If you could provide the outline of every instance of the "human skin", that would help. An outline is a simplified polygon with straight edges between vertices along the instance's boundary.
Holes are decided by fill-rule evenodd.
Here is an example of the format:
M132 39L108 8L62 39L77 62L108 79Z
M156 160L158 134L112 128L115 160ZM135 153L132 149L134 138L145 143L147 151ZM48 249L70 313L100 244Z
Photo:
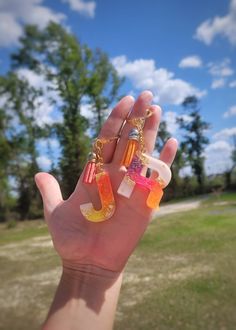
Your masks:
M45 330L64 329L83 330L111 330L122 280L122 274L128 259L145 231L152 216L152 210L146 206L146 199L149 192L135 188L132 196L128 199L117 194L117 190L125 174L125 168L120 165L126 145L129 132L132 127L127 121L123 126L120 139L105 145L103 151L104 168L109 174L111 181L116 204L115 214L107 221L96 223L87 221L80 212L80 204L92 202L96 209L101 208L96 185L86 185L82 183L82 175L74 191L68 200L63 200L59 185L55 178L47 173L39 173L34 177L43 199L45 217L53 242L54 246L62 261L62 276L46 320L41 329ZM146 120L144 128L144 137L147 153L151 155L153 151L161 115L161 110L159 106L151 104L153 97L152 93L144 90L135 101L131 96L124 97L115 107L101 129L99 137L111 138L117 136L124 121L129 114L131 118L144 116L148 107L154 114ZM171 137L166 143L160 155L160 159L170 166L174 159L177 148L177 141Z

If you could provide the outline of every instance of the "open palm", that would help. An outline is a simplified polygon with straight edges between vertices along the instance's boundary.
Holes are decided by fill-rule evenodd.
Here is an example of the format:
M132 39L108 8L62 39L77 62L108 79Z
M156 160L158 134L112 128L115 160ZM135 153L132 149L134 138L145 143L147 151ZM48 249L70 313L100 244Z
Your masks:
M117 190L126 172L120 165L127 141L128 134L131 127L129 123L125 123L121 133L121 139L104 146L103 155L106 170L109 174L111 180L116 206L115 214L105 222L96 223L87 221L81 214L80 205L92 201L95 208L100 209L100 202L95 184L85 186L80 179L75 190L68 200L63 201L60 188L55 178L46 173L37 173L36 182L43 198L45 215L55 248L65 264L75 267L94 266L102 268L106 270L118 272L122 270L129 257L145 230L152 215L152 210L145 205L148 192L136 188L130 199L117 195ZM145 90L136 101L130 96L124 97L115 107L101 130L100 137L110 138L118 135L121 126L132 107L131 117L140 117L144 115L147 108L152 109L153 115L147 119L144 128L144 135L147 153L152 153L160 120L161 110L157 105L150 105L152 98L152 94ZM163 149L160 158L170 166L175 156L177 145L176 139L169 139Z

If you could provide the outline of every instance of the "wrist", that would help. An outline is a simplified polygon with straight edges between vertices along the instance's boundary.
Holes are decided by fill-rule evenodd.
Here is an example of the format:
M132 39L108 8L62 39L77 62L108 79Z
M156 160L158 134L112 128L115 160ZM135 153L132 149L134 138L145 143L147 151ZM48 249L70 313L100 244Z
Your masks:
M63 260L63 269L62 276L61 280L67 288L68 293L73 293L74 298L79 291L80 297L86 301L86 304L94 309L99 309L98 306L102 307L103 301L104 303L106 293L113 287L121 287L122 277L123 272L117 272L110 270L105 269L96 265L88 264L77 263L66 260ZM92 306L96 300L97 306Z
M84 278L92 279L93 278L98 280L107 281L114 281L118 278L123 275L123 270L121 271L114 271L107 269L104 268L97 265L72 262L67 260L62 260L63 274L64 275L73 278L74 280Z
M122 280L122 272L115 272L92 265L79 264L63 260L63 270L60 282L52 305L45 323L42 329L45 330L50 329L54 330L75 329L94 329L103 330L112 329L113 321Z
M63 259L63 271L61 279L63 286L66 290L68 297L73 297L74 300L78 298L83 300L88 308L92 310L96 313L99 313L106 299L106 296L111 294L118 297L119 292L122 281L122 272L116 272L98 267L99 266L70 262Z

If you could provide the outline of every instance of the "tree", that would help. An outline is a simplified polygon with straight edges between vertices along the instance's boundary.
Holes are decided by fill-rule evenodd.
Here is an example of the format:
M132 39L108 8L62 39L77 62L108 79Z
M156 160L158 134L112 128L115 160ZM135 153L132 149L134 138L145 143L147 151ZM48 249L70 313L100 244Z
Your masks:
M232 152L231 157L233 164L233 170L236 166L236 135L234 135L233 138L233 148Z
M39 95L40 91L36 90L25 80L19 79L15 73L11 72L0 78L0 95L2 98L2 108L0 109L1 117L6 119L1 120L3 127L1 136L0 147L3 151L4 158L1 159L0 168L4 168L4 178L5 184L1 184L1 188L7 187L8 191L10 190L9 183L11 177L17 186L17 210L21 220L28 218L32 214L31 210L33 206L37 205L37 190L34 181L34 174L39 171L37 160L38 155L36 145L38 138L44 136L44 130L37 125L35 118L36 105L35 101Z
M171 136L167 129L167 124L165 120L162 120L159 126L158 132L158 136L157 138L155 147L158 152L161 152L162 148L163 150L164 145L166 142Z
M1 157L0 164L0 221L5 220L8 216L10 204L10 190L8 176L8 162L11 157L11 142L8 136L7 135L9 124L9 117L6 113L3 108L4 104L1 104L0 109L0 153ZM0 87L2 80L0 76L0 78Z
M236 135L233 135L232 139L233 143L233 148L231 154L232 165L229 169L225 171L225 184L226 188L230 188L232 184L232 178L231 180L232 174L236 166Z
M113 102L116 99L119 88L123 81L123 79L120 79L117 72L113 66L109 61L108 56L100 50L98 48L94 53L92 59L92 68L90 72L89 82L88 87L88 94L91 104L91 108L95 116L94 125L94 130L95 136L98 134L101 128L104 118L109 107Z
M206 130L209 128L209 124L203 120L200 114L199 102L196 96L188 96L182 104L185 113L177 119L181 129L185 132L181 144L181 148L186 154L188 163L189 163L195 176L196 176L199 187L201 193L204 189L204 159L203 152L205 147L209 142L208 138L205 135Z
M50 131L58 138L61 148L61 156L59 164L63 185L63 190L66 197L74 190L78 177L81 173L85 162L90 144L90 139L86 132L89 125L88 119L81 115L81 109L84 99L90 100L93 110L96 115L94 126L97 132L102 122L104 112L111 104L117 95L119 86L121 82L114 68L109 61L107 56L101 51L94 52L85 45L81 44L73 35L69 33L62 27L55 23L50 23L44 30L40 30L35 26L26 26L24 35L20 40L20 48L12 57L14 68L26 67L31 70L44 77L49 84L48 91L51 91L51 101L62 115L62 121L54 125L54 130Z

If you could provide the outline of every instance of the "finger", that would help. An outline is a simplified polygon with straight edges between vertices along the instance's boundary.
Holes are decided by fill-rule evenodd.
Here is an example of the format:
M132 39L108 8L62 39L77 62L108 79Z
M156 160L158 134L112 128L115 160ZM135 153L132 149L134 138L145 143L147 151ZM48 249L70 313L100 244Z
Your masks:
M56 179L51 175L47 173L42 172L35 174L35 181L38 188L42 197L43 201L45 216L46 220L48 218L59 203L63 200L62 197L61 191L58 183Z
M122 98L112 111L108 118L104 124L99 135L99 138L105 137L106 138L112 138L118 136L119 133L122 126L130 111L133 106L134 102L134 98L131 96L127 96L123 98ZM103 148L103 159L104 163L108 163L112 161L113 155L116 147L117 141L118 140L114 140L114 141L104 145Z
M130 119L138 117L143 117L146 113L146 109L150 107L150 104L153 98L152 92L148 91L143 91L139 96L135 103L131 113L129 117ZM123 128L121 135L121 137L117 145L114 155L113 159L114 163L116 163L120 165L126 146L129 132L133 127L130 123L126 122Z
M177 150L178 146L178 142L176 139L172 138L170 138L166 143L163 148L160 154L160 160L161 160L166 163L169 167L171 166L174 160Z

